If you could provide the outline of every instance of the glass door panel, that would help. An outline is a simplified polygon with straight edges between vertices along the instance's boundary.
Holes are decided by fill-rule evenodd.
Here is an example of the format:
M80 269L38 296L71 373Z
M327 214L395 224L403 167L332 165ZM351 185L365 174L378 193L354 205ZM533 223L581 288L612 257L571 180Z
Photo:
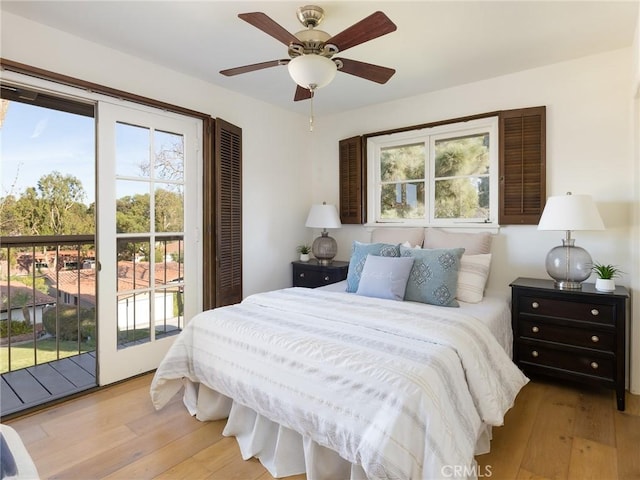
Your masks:
M102 152L106 157L101 174L102 204L111 204L113 215L100 220L101 253L108 255L111 250L116 258L115 268L102 268L105 287L101 291L113 309L115 321L101 331L100 344L105 350L99 382L103 384L155 368L176 334L184 327L185 318L199 310L197 247L201 207L197 203L197 169L199 155L195 148L199 122L130 109L122 109L110 104L100 105L101 133L113 136L113 149ZM196 299L195 308L184 308L189 298ZM108 156L114 159L110 171Z

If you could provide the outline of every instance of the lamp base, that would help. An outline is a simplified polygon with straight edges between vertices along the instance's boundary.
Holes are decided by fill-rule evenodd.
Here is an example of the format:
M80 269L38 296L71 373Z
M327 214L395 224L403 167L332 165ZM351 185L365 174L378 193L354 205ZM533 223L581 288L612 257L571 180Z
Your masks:
M574 245L574 239L563 239L563 245L555 247L547 254L546 261L546 270L550 277L554 279L554 285L556 289L573 290L578 290L582 288L582 282L588 279L591 274L592 260L588 252L582 248Z
M558 289L565 290L581 290L582 286L582 282L564 281L554 281L554 287Z
M329 265L337 253L337 242L332 237L328 236L328 232L326 230L321 233L321 236L315 239L312 245L312 251L313 255L321 265Z

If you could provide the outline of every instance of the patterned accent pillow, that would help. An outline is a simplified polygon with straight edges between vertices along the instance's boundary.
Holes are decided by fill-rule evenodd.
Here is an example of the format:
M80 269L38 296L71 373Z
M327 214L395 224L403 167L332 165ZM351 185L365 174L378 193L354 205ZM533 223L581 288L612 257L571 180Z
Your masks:
M490 272L491 254L469 255L465 253L461 259L460 268L458 276L458 282L456 298L461 301L469 303L477 303L482 301L487 280Z
M459 307L456 297L459 271L461 258L464 252L464 248L443 249L413 249L400 246L401 257L414 257L414 263L410 274L405 293L405 300L450 307Z
M360 280L367 256L369 254L378 256L391 257L400 257L399 245L395 245L383 243L365 243L354 241L352 245L352 252L349 265L347 277L347 286L346 291L352 293L357 292Z
M414 259L409 257L389 257L377 256L368 254L366 260L356 294L365 296L402 301L404 297L407 283Z

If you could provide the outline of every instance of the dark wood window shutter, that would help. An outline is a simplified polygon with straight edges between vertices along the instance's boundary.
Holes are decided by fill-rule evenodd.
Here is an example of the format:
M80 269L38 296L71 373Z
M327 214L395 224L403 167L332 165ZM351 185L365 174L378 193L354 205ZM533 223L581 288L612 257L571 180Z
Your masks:
M220 119L215 119L213 154L214 152L215 204L214 234L215 242L215 307L237 303L242 300L242 129Z
M499 221L500 225L515 224L525 224L532 225L538 223L546 201L546 108L542 106L500 112L499 187Z
M341 223L346 224L362 224L366 222L366 161L362 145L362 137L358 136L339 141L339 200L340 202L339 211Z

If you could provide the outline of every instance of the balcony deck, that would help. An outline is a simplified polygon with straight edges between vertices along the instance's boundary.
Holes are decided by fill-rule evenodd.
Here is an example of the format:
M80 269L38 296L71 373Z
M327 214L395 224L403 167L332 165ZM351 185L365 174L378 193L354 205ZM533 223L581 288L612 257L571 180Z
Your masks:
M0 397L0 417L4 418L8 416L96 387L96 364L95 351L92 351L43 364L1 374Z

